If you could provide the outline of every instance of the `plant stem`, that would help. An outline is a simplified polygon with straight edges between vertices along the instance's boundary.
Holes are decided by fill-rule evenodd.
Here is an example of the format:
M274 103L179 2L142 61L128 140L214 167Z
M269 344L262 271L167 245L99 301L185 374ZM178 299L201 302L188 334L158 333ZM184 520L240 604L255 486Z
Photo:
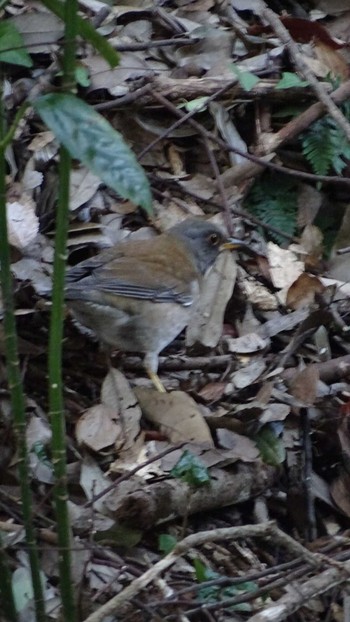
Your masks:
M52 306L50 324L48 372L49 376L49 405L52 433L52 455L56 484L54 490L59 548L59 564L60 586L64 622L76 622L76 611L74 593L74 588L71 578L71 533L67 502L68 498L66 455L65 424L63 394L62 369L62 354L64 287L66 260L66 247L68 224L71 158L67 150L61 146L60 152L59 173L59 190L56 223L54 267ZM63 85L66 90L72 90L74 86L75 60L75 40L77 29L77 15L78 5L77 0L66 0L64 7L65 11L65 38L63 62Z
M5 114L3 103L3 78L0 74L0 216L0 270L1 288L4 311L5 350L6 356L7 375L15 430L17 439L18 463L18 468L21 492L22 509L32 578L36 615L37 622L44 622L46 618L40 572L39 558L33 521L33 506L25 431L26 427L25 401L19 364L12 284L12 278L10 268L10 254L8 238L6 203L6 179L5 138L6 131Z
M3 546L2 537L0 533L0 603L2 603L2 609L7 618L11 622L17 622L18 620L12 588L11 579L11 575L8 564L8 560L6 556L5 550Z

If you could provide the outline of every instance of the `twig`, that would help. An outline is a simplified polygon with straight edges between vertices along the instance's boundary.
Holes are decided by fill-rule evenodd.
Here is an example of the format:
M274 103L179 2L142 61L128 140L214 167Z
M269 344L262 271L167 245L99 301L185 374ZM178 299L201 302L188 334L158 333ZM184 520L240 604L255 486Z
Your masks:
M223 182L218 166L216 159L210 145L210 141L204 136L203 140L214 175L216 180L218 190L221 196L223 208L224 208L224 219L227 230L230 235L232 235L232 222L230 216L230 206L228 202L227 194Z
M169 357L160 357L159 362L159 369L170 371L181 371L197 369L205 371L221 371L227 367L233 360L232 354L228 354L226 355L220 355L213 357L204 356L180 358L180 357L173 358ZM128 357L122 364L123 369L130 371L141 371L145 368L139 359Z
M161 48L170 46L181 45L192 45L198 42L200 38L180 37L182 38L177 38L162 40L156 40L150 41L143 43L121 44L116 44L112 46L119 52L134 51L141 51L150 49L155 48Z
M278 529L274 523L267 523L258 525L248 525L236 527L224 528L202 532L188 536L178 543L172 551L142 575L134 580L131 584L85 619L85 622L101 622L105 617L114 613L126 602L135 597L140 591L144 589L162 573L170 567L183 555L193 548L210 542L227 541L234 539L255 537L267 539L272 539L274 543L281 544L292 554L300 556L314 567L318 567L329 559L317 553L312 553L285 533ZM338 576L340 572L338 568L334 568L333 572Z
M320 363L311 363L311 365L316 365L320 375L320 380L328 384L338 381L349 376L350 376L350 355L344 355L344 356ZM294 367L286 369L281 373L281 377L289 382L300 370Z
M230 145L225 141L219 138L213 133L208 131L199 123L192 118L186 117L187 122L198 131L200 135L216 143L221 148L237 154L257 164L263 168L269 168L276 172L297 178L306 179L310 181L317 182L333 183L350 185L350 178L344 178L337 176L326 176L316 175L283 167L246 152L240 150ZM177 108L166 98L157 92L153 92L153 98L169 110L178 118L185 117L184 113Z
M299 50L298 45L294 42L289 33L279 18L278 15L268 8L263 0L257 0L259 15L269 23L276 34L286 46L297 68L303 76L309 83L319 100L343 131L350 142L350 125L344 115L335 104L330 96L317 79L312 71L305 62L302 55Z
M168 447L163 451L153 456L141 464L138 465L121 476L110 485L103 490L99 493L94 496L83 506L84 508L92 506L93 504L114 489L124 481L130 478L146 466L155 462L159 460L169 454L182 448L185 444L185 442L184 442Z
M233 205L230 209L233 214L242 218L260 227L265 230L273 232L285 239L291 242L299 242L298 238L287 233L278 228L263 222L258 218L247 212L234 206ZM180 185L176 184L176 186L179 190L195 200L201 200L201 198L194 192ZM205 204L220 210L221 206L214 201L207 199ZM153 193L163 198L168 198L166 193L153 188ZM169 181L170 185L175 182ZM176 196L172 199L176 201Z
M311 428L309 414L307 408L303 408L300 413L301 417L300 420L302 429L304 456L304 479L303 483L305 494L306 512L308 521L306 528L308 532L307 536L309 541L315 540L317 536L317 532L315 506L315 499L313 490L312 475L312 455L311 432Z
M284 126L276 133L271 135L257 151L258 155L262 155L275 150L283 144L295 137L308 128L311 124L324 115L325 111L324 105L319 102L313 104L303 112ZM350 96L350 80L345 82L337 89L330 94L331 99L335 104L339 104L347 100Z
M294 612L298 610L312 599L329 591L343 583L348 582L350 570L350 561L343 564L341 569L333 567L327 569L323 572L302 583L298 584L294 590L290 590L272 605L267 607L262 611L249 618L248 622L283 622Z
M178 127L187 121L191 122L190 121L195 114L197 114L198 110L194 108L186 113L181 112L181 115L176 115L179 117L177 121L165 130L137 155L140 161L144 156L147 153L159 142L163 140ZM213 101L221 95L222 95L236 84L236 80L232 80L220 88L207 98L206 105ZM149 92L152 92L151 85L148 85ZM176 106L174 110L177 110Z

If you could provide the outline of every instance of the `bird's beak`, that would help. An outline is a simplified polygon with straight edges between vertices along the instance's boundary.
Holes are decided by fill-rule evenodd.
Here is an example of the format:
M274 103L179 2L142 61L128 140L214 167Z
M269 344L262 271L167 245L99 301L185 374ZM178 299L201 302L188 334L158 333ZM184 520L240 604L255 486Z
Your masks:
M228 238L225 242L221 244L220 249L220 251L226 250L230 250L249 248L248 244L242 240L237 238Z

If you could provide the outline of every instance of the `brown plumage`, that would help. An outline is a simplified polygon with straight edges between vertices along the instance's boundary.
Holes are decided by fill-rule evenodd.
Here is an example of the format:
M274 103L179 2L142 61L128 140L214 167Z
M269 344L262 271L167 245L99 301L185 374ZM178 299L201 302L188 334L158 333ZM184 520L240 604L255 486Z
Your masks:
M121 350L144 353L144 366L159 391L162 387L157 374L159 353L187 326L195 303L199 295L201 281L207 269L211 266L222 249L237 247L237 241L228 241L217 226L199 219L188 219L152 240L125 241L77 265L68 272L66 287L66 300L78 322L90 330L102 341Z

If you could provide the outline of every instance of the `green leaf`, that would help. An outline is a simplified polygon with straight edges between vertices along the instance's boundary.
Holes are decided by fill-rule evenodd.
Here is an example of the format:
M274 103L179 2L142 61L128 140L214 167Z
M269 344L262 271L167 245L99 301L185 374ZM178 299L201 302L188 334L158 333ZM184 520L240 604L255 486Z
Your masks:
M264 426L255 437L254 439L260 452L262 458L265 463L274 466L278 466L284 462L285 458L285 449L282 440L276 436L273 430L268 426Z
M26 67L31 67L33 63L31 58L25 49L23 40L21 35L15 27L14 25L6 21L0 22L0 62L5 62Z
M35 441L33 445L32 446L31 450L37 457L40 461L40 462L46 466L51 470L53 470L53 468L52 463L48 457L46 449L46 446L41 442L43 441Z
M297 74L289 72L283 72L280 81L276 84L275 89L278 90L286 89L296 87L303 87L308 86L309 83L307 81L301 80Z
M202 582L212 580L220 577L220 574L212 570L203 563L198 557L193 560L195 571L195 575L198 582Z
M242 582L231 585L223 586L212 585L203 587L198 591L198 595L201 601L212 602L219 602L226 599L233 598L240 595L245 592L252 592L258 589L257 583L251 581L247 582ZM201 560L196 557L193 562L194 563L196 578L199 583L223 578L225 576L218 573L205 566ZM251 611L251 604L243 602L230 607L230 609L237 611Z
M136 157L124 141L120 133L113 129L106 119L96 112L93 108L71 94L49 94L38 98L33 105L46 124L74 158L78 159L98 176L110 187L123 197L129 199L138 205L142 206L148 213L152 213L152 199L149 184L143 168L137 161Z
M191 112L195 110L197 112L201 112L205 110L207 106L207 102L209 98L207 96L203 96L197 98L193 100L188 101L179 105L178 107L180 108L184 108L189 112Z
M189 485L198 487L210 483L210 476L207 469L197 456L196 456L187 450L185 450L176 465L172 468L171 475L175 478L183 479Z
M78 84L83 87L89 87L91 83L89 75L89 72L87 68L79 64L80 65L76 65L75 72L75 79Z
M244 201L244 207L255 215L266 224L277 228L289 235L294 235L297 227L297 220L298 206L297 202L298 192L298 188L297 183L293 180L284 176L265 173L263 177L256 181L254 185ZM269 237L279 243L285 242L285 238L274 232L269 232Z
M175 547L177 543L177 539L175 537L168 534L160 534L158 542L158 546L159 550L165 554L167 554L171 552Z
M115 67L119 62L119 55L107 40L96 31L89 21L83 19L79 16L77 16L78 34L91 43L95 48L112 67ZM60 0L41 0L42 4L64 21L64 3Z
M240 84L243 89L248 92L253 89L256 84L260 81L260 78L254 74L248 71L244 71L240 69L235 65L231 65L230 68L237 77Z

